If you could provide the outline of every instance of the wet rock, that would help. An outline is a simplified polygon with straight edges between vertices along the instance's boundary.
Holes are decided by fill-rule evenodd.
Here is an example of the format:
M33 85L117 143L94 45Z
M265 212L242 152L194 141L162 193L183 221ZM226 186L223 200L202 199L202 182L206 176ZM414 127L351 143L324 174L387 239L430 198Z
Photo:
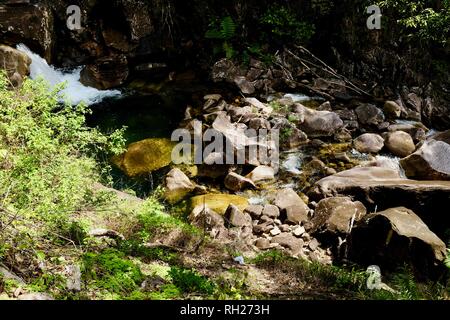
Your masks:
M264 215L271 218L276 218L280 216L280 212L277 206L273 205L265 205L262 214Z
M234 172L230 172L226 177L224 181L225 187L230 190L233 191L240 191L249 188L256 188L255 183L254 185L253 181L238 174Z
M126 80L128 78L129 72L127 57L124 55L112 55L103 57L96 60L95 63L87 65L82 71L80 77L80 82L87 86L93 87L102 90L110 89L122 85Z
M405 157L413 153L416 147L412 138L408 133L401 131L398 131L389 133L388 132L385 142L386 147L395 155L401 157Z
M275 172L273 168L268 166L258 166L247 175L246 177L255 183L259 183L264 182L271 181L275 180Z
M409 177L424 180L450 180L450 143L449 145L450 139L446 141L442 141L431 139L423 144L416 152L405 158L400 161L402 167L405 171L405 174Z
M446 247L444 242L430 230L424 222L411 210L404 207L397 207L388 209L379 213L366 215L357 226L352 233L351 240L350 253L351 257L357 261L375 263L381 267L391 270L406 263L412 263L420 272L428 274L433 273L435 268L442 263L446 255Z
M24 53L11 47L3 45L0 45L0 69L6 70L6 74L9 79L14 87L20 87L25 77L29 75L30 71L29 67L31 63L31 59Z
M230 204L226 211L224 215L225 219L225 225L228 227L253 227L252 225L252 221L251 216L247 213L243 213L239 208L232 204Z
M348 234L356 222L360 220L367 212L365 207L360 201L353 202L349 197L334 197L332 198L327 198L320 201L317 206L314 213L314 217L311 219L312 227L309 231L310 233L315 232L329 232L333 234Z
M364 125L375 126L377 126L385 121L385 117L382 111L374 105L369 104L365 104L356 108L356 112L359 122Z
M354 148L358 151L362 153L378 153L384 146L384 139L379 135L378 134L366 133L356 138L353 142Z
M195 189L195 185L189 179L180 169L174 168L166 175L165 184L165 193L164 195L166 200L170 203L176 203L180 201L186 197L190 193Z

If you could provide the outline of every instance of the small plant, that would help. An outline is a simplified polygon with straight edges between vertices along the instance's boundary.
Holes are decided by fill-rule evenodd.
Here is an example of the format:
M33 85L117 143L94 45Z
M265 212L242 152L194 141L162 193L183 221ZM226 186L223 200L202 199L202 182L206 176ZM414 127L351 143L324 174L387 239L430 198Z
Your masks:
M206 39L221 40L221 43L218 47L217 44L214 48L214 54L219 54L217 53L223 52L226 54L226 58L231 59L235 56L235 51L231 42L236 35L236 30L237 26L232 17L227 16L219 20L216 19L211 22L205 35Z
M193 269L185 269L177 267L172 267L169 272L169 276L172 278L173 284L177 286L182 292L189 293L199 293L211 295L214 291L215 287L214 283L213 283Z

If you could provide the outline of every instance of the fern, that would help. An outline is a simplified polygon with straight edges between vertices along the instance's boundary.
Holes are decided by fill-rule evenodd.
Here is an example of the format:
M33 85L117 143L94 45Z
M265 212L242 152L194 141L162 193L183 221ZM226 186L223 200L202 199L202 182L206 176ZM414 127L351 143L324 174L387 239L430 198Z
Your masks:
M214 46L214 53L224 52L228 59L232 59L235 55L235 51L230 41L235 37L236 33L237 26L233 19L229 16L220 19L220 24L217 20L210 23L210 29L205 32L205 38L209 39L218 40L223 40L221 46Z
M236 25L233 19L229 16L226 17L221 20L221 31L223 39L228 40L234 37L236 32Z
M446 258L444 262L445 266L450 269L450 249L447 249L447 254Z

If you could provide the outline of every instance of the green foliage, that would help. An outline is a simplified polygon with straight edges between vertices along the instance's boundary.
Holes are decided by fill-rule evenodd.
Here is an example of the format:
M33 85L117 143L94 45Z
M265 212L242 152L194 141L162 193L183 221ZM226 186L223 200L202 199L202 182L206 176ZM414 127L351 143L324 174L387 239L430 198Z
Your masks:
M220 46L215 45L215 53L217 54L221 52L225 52L227 59L232 59L235 55L235 51L233 47L231 42L236 35L236 30L237 26L232 17L226 16L220 20L216 19L210 22L209 28L205 34L205 38L209 39L218 40L222 41Z
M108 249L101 253L86 253L83 258L82 277L91 287L103 289L121 296L126 296L131 294L137 290L144 279L143 275L138 267L132 261L128 260L122 252L112 249Z
M274 41L285 43L294 42L298 44L304 44L308 42L315 33L315 28L313 24L304 21L300 21L295 13L287 7L276 4L269 7L269 8L260 20L261 25L270 31L269 33Z
M419 0L415 1L405 0L384 0L379 2L380 7L392 10L397 18L397 23L404 28L404 32L409 39L416 40L420 40L445 46L449 43L450 35L450 0L446 0L440 1L441 7L436 6L437 1L427 0Z
M182 292L189 293L198 293L211 295L214 291L215 287L214 283L213 283L193 269L185 269L177 267L172 267L169 272L169 276L172 278L173 284L177 286Z
M447 254L446 258L444 262L445 266L450 269L450 249L447 249Z
M2 207L12 214L33 219L38 223L43 223L46 230L61 233L70 233L71 223L68 218L70 214L90 206L95 197L92 192L92 184L100 178L100 171L96 156L101 153L112 154L121 151L123 147L121 132L116 132L109 136L105 136L95 129L88 128L85 124L85 117L90 111L85 104L74 106L59 103L63 84L50 91L48 84L43 80L26 80L21 88L16 90L8 90L4 73L0 73L0 167L4 170L0 170Z

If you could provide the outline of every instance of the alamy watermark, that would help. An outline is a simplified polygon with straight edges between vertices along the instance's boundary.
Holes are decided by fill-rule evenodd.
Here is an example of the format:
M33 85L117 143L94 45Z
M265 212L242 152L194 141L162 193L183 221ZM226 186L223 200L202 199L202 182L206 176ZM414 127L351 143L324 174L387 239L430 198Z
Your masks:
M172 162L175 164L191 164L224 165L222 164L233 165L256 164L271 166L277 173L279 166L279 130L273 129L269 130L265 129L256 130L254 129L236 130L228 128L224 132L209 128L203 132L203 125L199 120L193 123L193 130L183 129L177 129L172 133L171 140L179 143L172 149Z
M66 23L68 29L73 31L76 30L80 30L82 29L81 22L81 10L79 6L75 5L71 5L67 8L66 13L68 16Z
M381 28L381 18L382 16L380 7L377 5L372 5L367 8L367 14L371 14L367 20L366 24L368 29L371 30L380 30Z

